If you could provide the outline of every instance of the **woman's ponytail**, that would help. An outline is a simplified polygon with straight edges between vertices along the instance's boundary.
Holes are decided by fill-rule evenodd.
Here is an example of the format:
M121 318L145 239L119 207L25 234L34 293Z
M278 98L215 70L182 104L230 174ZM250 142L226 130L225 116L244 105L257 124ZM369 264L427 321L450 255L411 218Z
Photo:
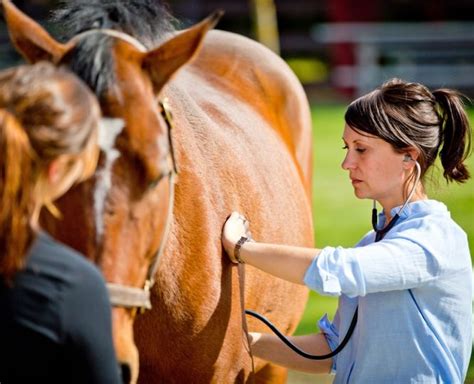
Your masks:
M35 179L33 158L34 154L29 142L28 136L15 116L7 110L0 107L0 199L1 203L0 212L0 275L9 283L16 272L20 270L23 266L27 250L33 238L33 235L29 220L34 208L33 194Z
M440 89L432 92L440 108L440 113L442 120L440 131L440 150L439 154L444 171L443 174L448 182L455 181L462 183L467 181L471 176L464 162L470 153L471 147L471 131L467 114L460 94L452 90L446 89Z

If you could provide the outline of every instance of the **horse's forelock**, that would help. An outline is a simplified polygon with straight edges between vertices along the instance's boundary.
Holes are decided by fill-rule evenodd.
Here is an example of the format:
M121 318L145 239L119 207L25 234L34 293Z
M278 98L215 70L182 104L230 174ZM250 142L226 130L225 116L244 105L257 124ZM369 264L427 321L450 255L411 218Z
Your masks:
M53 13L52 20L62 27L62 40L67 41L79 33L89 29L102 28L113 29L124 32L138 39L148 48L154 47L167 36L174 31L177 20L172 16L167 7L156 0L132 0L128 1L114 0L70 0L62 2L62 8Z
M79 39L74 48L68 53L66 58L69 68L79 76L95 93L99 98L111 90L116 82L113 59L111 52L113 41L112 37L98 33Z

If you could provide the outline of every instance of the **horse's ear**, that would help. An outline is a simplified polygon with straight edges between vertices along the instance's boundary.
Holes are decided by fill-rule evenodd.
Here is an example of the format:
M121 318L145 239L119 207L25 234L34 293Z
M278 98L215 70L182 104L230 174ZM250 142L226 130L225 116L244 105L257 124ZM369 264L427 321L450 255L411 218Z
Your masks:
M191 60L197 53L207 32L215 26L223 14L223 11L216 11L207 18L194 26L180 33L166 42L162 45L147 53L143 59L143 67L149 74L152 80L155 92L158 93L166 83L178 69Z
M3 5L4 13L11 39L17 49L28 62L33 63L43 60L46 60L54 63L58 62L67 50L66 45L60 43L51 37L46 30L33 20L23 13L8 0L0 0Z

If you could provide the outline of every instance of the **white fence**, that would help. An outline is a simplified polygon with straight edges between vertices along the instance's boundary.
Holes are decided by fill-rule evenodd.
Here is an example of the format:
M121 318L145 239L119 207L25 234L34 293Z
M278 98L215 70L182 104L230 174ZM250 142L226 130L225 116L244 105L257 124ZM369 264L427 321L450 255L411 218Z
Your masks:
M312 37L315 42L325 45L347 43L353 48L354 65L340 65L333 68L331 80L335 86L356 88L357 95L364 94L388 79L394 77L420 82L432 87L446 86L461 89L474 89L474 22L448 22L426 23L327 23L315 25L312 31Z

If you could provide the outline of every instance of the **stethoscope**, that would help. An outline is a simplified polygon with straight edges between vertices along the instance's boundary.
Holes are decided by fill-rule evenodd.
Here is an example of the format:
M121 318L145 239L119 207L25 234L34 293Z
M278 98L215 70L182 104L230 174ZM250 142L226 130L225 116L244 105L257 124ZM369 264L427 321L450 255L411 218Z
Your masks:
M264 323L291 349L298 354L308 359L315 360L324 360L333 357L343 350L343 349L347 344L353 333L357 323L358 313L358 307L356 307L350 326L344 338L338 346L330 353L323 355L313 355L305 352L295 345L284 335L265 317L251 310L245 310L245 313L259 319ZM421 177L421 168L418 162L409 155L405 155L403 162L414 161L416 170L416 178L412 188L407 198L402 206L387 225L383 229L378 229L378 217L376 205L376 201L373 202L372 217L372 224L375 234L375 243L383 239L383 238L390 229L394 227L400 216L412 198L415 192Z

